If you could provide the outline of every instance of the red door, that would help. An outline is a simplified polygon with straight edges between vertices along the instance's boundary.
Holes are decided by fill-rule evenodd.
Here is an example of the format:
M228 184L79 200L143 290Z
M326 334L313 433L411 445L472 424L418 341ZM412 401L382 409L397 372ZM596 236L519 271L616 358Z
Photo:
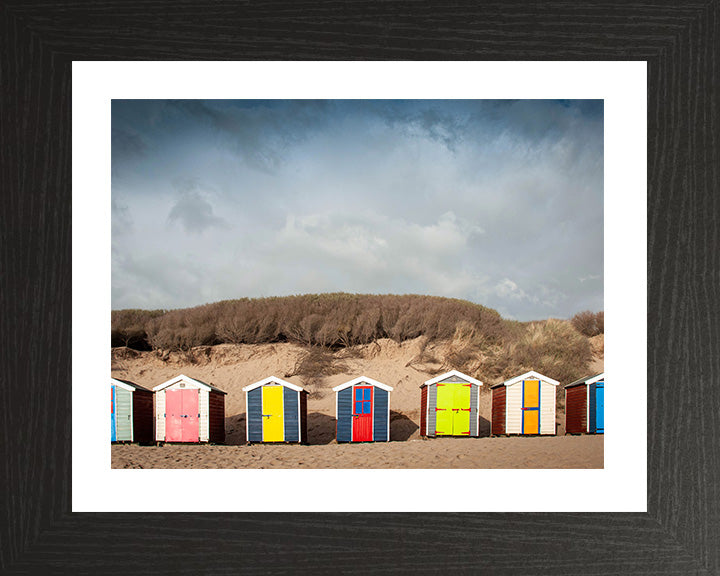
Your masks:
M169 442L199 442L199 391L195 389L188 390L171 390L166 392L166 429L165 440Z
M353 441L360 442L373 440L373 420L372 416L373 398L373 386L359 386L354 388L353 415Z

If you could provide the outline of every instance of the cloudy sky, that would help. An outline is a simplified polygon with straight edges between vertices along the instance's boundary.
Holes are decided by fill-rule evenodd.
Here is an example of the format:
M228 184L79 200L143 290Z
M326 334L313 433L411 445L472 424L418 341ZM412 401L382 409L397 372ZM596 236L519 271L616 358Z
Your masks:
M570 316L583 309L603 309L603 101L307 101L160 101L114 100L112 106L112 308L181 308L225 299L325 292L424 294L462 298L497 309L503 316L523 320Z

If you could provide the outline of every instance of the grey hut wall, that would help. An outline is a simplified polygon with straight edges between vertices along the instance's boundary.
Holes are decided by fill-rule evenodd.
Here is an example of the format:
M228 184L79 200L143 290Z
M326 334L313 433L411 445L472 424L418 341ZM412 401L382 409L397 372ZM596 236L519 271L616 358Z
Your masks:
M352 401L353 387L349 387L341 390L337 394L337 422L336 437L338 442L350 442L352 439Z
M427 428L427 435L432 437L436 436L436 419L437 397L437 388L434 384L428 386L428 405Z
M299 409L299 392L284 386L283 396L284 412L284 436L286 442L300 442L298 413Z
M373 441L389 441L388 421L389 415L389 391L374 386L374 388L373 434Z
M262 442L262 386L247 392L247 408L246 406L247 418L248 442Z
M597 414L596 409L597 404L596 401L597 400L596 395L597 384L595 382L589 386L589 390L588 425L588 431L592 433L596 433L597 429L597 423L596 418Z
M471 388L470 411L470 437L476 437L479 435L478 424L479 419L478 414L479 386L473 384Z

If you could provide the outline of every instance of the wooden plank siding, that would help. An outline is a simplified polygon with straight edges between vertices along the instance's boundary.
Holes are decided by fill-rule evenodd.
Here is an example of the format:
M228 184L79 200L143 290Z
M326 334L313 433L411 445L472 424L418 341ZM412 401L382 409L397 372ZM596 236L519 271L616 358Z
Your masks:
M128 442L133 442L133 412L132 399L133 393L116 385L115 396L116 439L119 443L123 441Z
M217 392L209 392L208 403L209 435L209 441L213 443L220 444L225 443L225 395Z
M436 429L437 415L436 411L437 405L437 386L427 386L428 391L427 402L428 400L427 421L427 436L436 437Z
M566 389L565 422L565 430L566 434L583 434L587 432L587 386L583 385L578 385Z
M247 442L262 442L263 438L262 407L262 386L246 392L246 404Z
M199 390L199 442L209 442L209 390Z
M504 435L506 432L506 389L504 385L496 388L492 389L491 429L492 435Z
M522 434L522 405L523 381L504 387L506 391L506 434Z
M165 426L165 391L160 391L155 393L155 441L164 441L166 429Z
M373 394L373 441L389 441L389 392L378 387L374 387Z
M471 385L470 404L470 437L476 437L479 435L479 391L480 387L475 385Z
M139 389L136 389L133 394L133 430L134 442L143 443L151 443L154 437L153 398L153 393Z
M283 415L284 437L284 442L300 442L300 437L299 406L300 402L299 397L299 392L287 387L283 387Z
M337 404L336 438L337 442L352 442L352 413L353 391L353 387L338 391L336 400Z
M423 386L421 389L421 401L420 424L420 432L421 436L427 436L427 406L428 386Z
M300 392L300 429L301 435L300 440L302 444L307 444L307 403L308 393L305 389Z
M540 417L540 435L556 435L556 395L557 387L553 384L541 380Z

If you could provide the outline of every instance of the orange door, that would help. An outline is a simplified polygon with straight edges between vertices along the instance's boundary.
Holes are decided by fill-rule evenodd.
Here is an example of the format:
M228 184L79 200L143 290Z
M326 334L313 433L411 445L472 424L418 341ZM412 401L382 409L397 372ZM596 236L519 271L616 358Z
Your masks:
M540 380L525 380L523 383L523 411L522 434L539 434L540 428Z

